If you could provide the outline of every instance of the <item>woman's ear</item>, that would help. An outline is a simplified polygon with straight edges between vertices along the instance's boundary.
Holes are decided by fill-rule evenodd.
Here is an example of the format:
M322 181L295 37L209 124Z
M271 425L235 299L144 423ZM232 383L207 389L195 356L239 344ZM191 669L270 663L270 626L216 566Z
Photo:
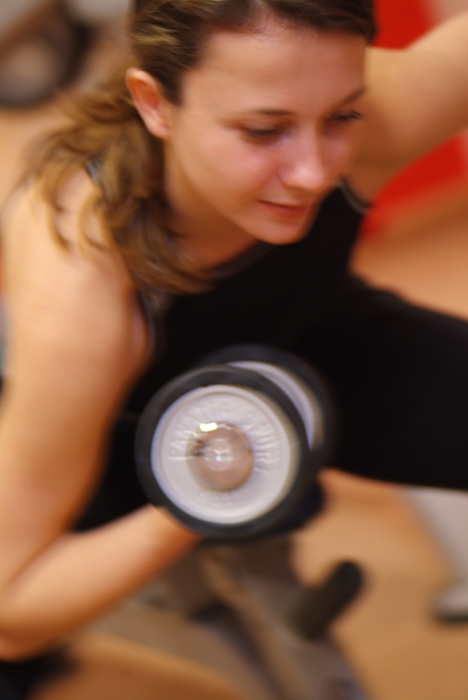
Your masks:
M164 140L168 138L170 133L169 122L169 104L163 93L159 82L148 73L142 70L135 68L129 68L126 74L126 83L136 107L149 132L158 138Z

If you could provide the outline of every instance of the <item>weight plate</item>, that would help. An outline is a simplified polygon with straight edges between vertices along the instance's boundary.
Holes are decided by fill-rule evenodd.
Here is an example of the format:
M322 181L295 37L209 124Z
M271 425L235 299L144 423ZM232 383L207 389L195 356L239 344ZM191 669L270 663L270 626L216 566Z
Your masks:
M293 402L302 418L307 436L309 447L312 450L315 445L321 444L323 437L323 422L320 408L316 399L308 387L296 376L275 365L268 364L263 362L253 361L238 361L230 363L231 365L258 372L272 381L280 387L288 396Z
M209 536L239 538L267 529L284 517L309 487L313 477L306 435L301 417L290 398L270 380L256 372L226 365L198 369L175 379L158 392L145 410L139 424L136 443L136 458L140 480L149 500L158 505L164 504L183 522L196 531ZM196 434L224 430L228 426L229 430L236 429L246 438L254 456L252 471L229 488L224 484L206 485L205 475L194 470L192 448ZM200 451L194 456L222 468L224 460L245 459L245 447L236 452L239 445L225 440L227 434L218 432L216 445L207 440L207 451Z
M194 517L221 524L238 524L247 522L262 515L276 505L290 489L298 468L298 441L291 424L284 412L265 396L246 388L224 385L214 385L195 390L182 397L167 410L158 425L152 442L151 458L154 475L161 488L176 506ZM244 477L220 486L218 482L220 476L225 475L236 456L228 429L222 427L223 437L211 437L220 431L219 426L235 426L250 448L236 460L247 464ZM208 439L203 458L203 446L198 458L205 466L204 475L194 468L193 452L200 444L202 434Z
M339 442L340 431L339 410L331 388L323 377L308 363L293 353L285 350L258 344L244 344L235 346L229 346L206 356L196 365L201 367L220 363L254 369L262 373L280 386L288 394L302 417L312 453L313 469L317 469L327 463L331 463Z

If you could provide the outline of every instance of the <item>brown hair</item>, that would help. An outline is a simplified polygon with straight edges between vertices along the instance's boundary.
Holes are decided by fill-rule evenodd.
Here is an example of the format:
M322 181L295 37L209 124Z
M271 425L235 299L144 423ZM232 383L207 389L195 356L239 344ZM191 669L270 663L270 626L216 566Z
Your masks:
M94 94L83 97L72 108L73 124L48 138L37 152L33 172L39 176L45 198L59 211L59 195L64 184L76 171L94 164L100 192L93 204L105 222L111 243L119 248L138 287L156 299L160 290L176 293L200 292L207 284L207 274L191 266L177 251L176 238L167 227L163 181L164 165L162 144L147 131L131 99L121 70L120 75ZM298 26L311 26L321 31L353 33L364 36L369 43L376 32L372 0L135 0L128 29L132 65L137 65L159 81L166 97L176 105L182 102L181 86L183 75L201 61L203 49L210 34L217 30L245 31L258 25L261 20L272 16Z

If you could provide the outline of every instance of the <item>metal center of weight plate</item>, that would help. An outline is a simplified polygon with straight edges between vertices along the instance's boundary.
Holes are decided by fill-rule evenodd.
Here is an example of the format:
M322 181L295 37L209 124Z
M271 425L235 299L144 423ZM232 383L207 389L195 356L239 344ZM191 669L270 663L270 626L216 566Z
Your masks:
M217 490L232 490L241 486L251 476L255 461L252 446L246 433L236 426L226 423L211 422L213 423L201 423L198 429L193 432L188 444L187 455L189 467L197 480L204 486Z
M316 471L323 463L328 435L328 415L323 399L324 389L317 377L287 352L273 351L275 363L264 361L268 348L249 346L249 360L239 356L238 348L224 349L222 364L202 366L170 382L155 395L142 416L137 433L136 456L139 473L144 490L153 503L166 505L180 520L196 531L212 537L241 538L267 530L285 518L312 485ZM301 366L299 377L289 365Z

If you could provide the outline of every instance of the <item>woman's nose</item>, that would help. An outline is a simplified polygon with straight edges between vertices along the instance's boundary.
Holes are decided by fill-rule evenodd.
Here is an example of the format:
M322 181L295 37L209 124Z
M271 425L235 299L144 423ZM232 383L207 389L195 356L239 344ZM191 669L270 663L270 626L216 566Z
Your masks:
M314 134L305 138L297 139L297 141L289 144L288 152L280 170L280 178L283 185L289 188L311 193L322 191L326 185L327 181L327 172L322 151L318 137Z

